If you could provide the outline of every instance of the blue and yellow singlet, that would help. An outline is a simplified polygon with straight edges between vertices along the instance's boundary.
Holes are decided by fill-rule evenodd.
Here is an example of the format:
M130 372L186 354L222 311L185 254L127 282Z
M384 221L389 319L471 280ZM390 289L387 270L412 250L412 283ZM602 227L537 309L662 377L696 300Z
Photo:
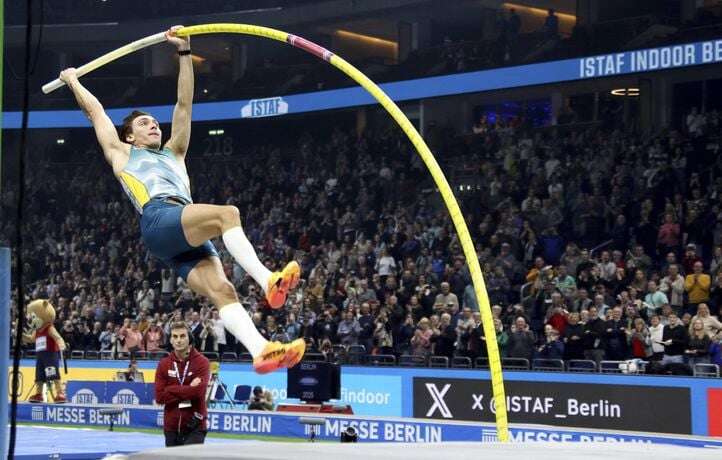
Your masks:
M192 203L190 191L190 183L185 165L177 160L174 153L167 147L159 151L131 146L129 160L124 169L119 175L119 179L124 190L138 212L142 214L143 206L152 199L161 199L171 197L178 199L188 204Z

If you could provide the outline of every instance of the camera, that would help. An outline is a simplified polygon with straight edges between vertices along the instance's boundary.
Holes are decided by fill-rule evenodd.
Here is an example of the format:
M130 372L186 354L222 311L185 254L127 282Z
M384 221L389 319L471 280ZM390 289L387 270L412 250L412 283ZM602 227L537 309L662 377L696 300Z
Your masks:
M358 442L358 435L354 427L349 426L341 433L340 442L343 443L354 443Z

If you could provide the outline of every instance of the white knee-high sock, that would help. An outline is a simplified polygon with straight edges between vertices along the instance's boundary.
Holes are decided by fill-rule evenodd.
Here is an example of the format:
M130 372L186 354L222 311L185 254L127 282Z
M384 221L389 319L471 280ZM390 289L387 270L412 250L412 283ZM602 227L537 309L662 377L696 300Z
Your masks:
M259 332L245 308L239 303L232 303L220 308L219 315L223 321L224 327L234 335L246 348L254 358L260 354L268 342Z
M259 284L264 291L266 290L271 273L262 263L258 258L253 247L240 226L229 229L222 236L225 245L228 250L241 267Z

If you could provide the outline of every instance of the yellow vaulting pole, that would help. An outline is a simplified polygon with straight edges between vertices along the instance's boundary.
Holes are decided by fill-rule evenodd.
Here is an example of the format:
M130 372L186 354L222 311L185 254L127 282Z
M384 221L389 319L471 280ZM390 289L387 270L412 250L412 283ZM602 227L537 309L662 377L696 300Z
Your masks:
M77 76L80 77L89 73L98 68L126 55L144 48L161 42L166 41L165 32L161 32L133 42L97 58L82 66L77 69ZM42 90L45 95L65 85L65 83L58 79L43 85Z
M339 56L316 44L302 38L279 30L247 24L219 23L182 27L175 32L179 36L186 36L221 33L231 33L257 36L284 42L308 52L328 62L343 72L364 88L384 107L403 130L414 146L429 170L442 196L454 224L471 273L472 281L479 305L488 354L495 408L496 423L498 439L503 442L509 441L507 413L501 363L490 304L481 270L467 226L455 197L443 173L431 151L415 128L398 107L377 85L352 65ZM161 41L160 33L128 45L93 61L80 69L86 68L88 72L130 52ZM43 88L46 93L62 85L54 82L53 86L47 85Z
M208 24L181 28L176 32L180 36L221 33L234 33L264 37L287 43L322 58L343 72L367 90L390 114L409 138L429 170L446 204L460 240L470 270L475 291L479 303L488 354L496 413L497 434L500 441L505 442L509 439L506 405L500 358L489 300L475 249L461 211L453 193L441 169L432 153L413 125L393 101L372 81L352 65L339 56L314 43L286 32L264 27L242 24Z

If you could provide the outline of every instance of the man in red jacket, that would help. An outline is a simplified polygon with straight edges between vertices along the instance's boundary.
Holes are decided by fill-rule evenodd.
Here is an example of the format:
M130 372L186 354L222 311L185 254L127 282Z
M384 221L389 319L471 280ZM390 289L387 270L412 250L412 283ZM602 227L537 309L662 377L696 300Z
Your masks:
M156 370L155 379L155 400L160 404L164 404L164 426L166 447L190 444L200 444L204 442L207 431L206 421L207 417L206 394L209 378L209 361L200 353L190 346L190 336L188 328L184 322L176 322L171 325L171 342L174 352L160 361Z

